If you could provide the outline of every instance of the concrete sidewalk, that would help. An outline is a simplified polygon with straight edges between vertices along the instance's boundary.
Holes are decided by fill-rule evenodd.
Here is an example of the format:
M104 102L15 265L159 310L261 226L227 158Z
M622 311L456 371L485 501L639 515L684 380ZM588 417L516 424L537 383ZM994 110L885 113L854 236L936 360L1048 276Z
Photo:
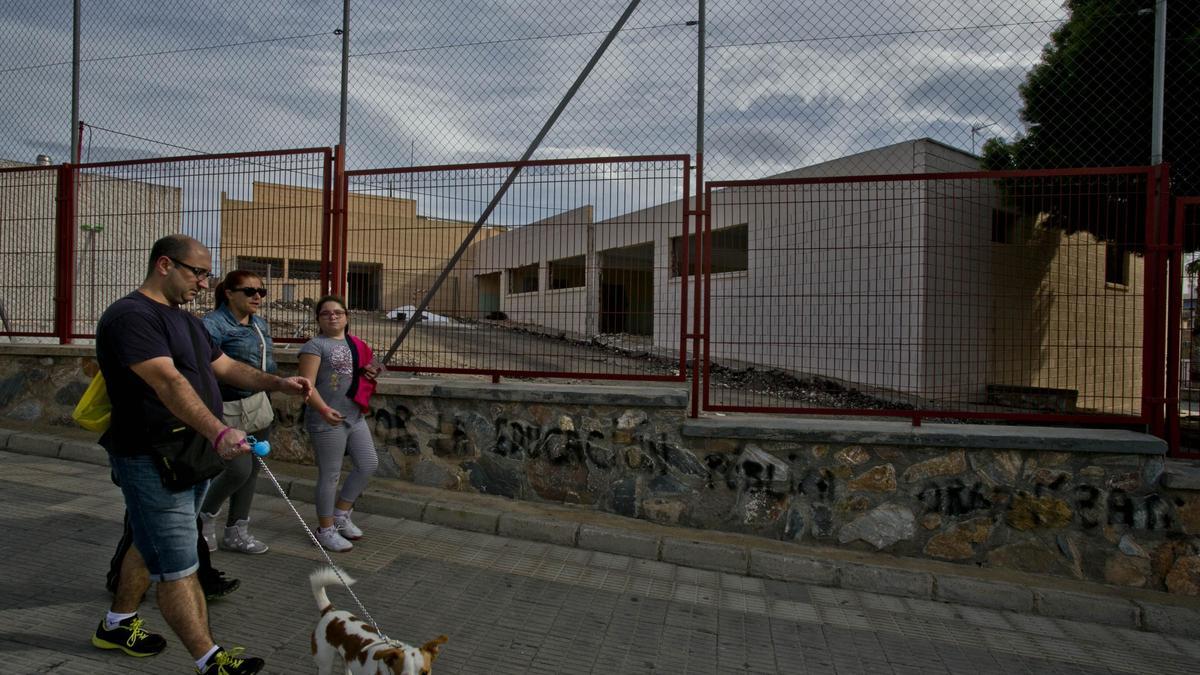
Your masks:
M1200 654L1200 640L1098 624L718 572L628 556L486 534L364 512L355 518L368 534L351 552L335 556L336 563L357 579L356 592L382 627L393 637L417 643L443 633L451 637L434 669L435 674L748 673L1068 673L1191 673ZM22 536L7 540L0 592L0 671L18 673L192 673L190 660L171 635L166 653L141 660L92 648L87 640L109 601L101 583L122 519L121 497L102 468L89 464L0 451L0 485L8 505L0 521ZM265 556L214 553L215 565L243 581L240 591L209 606L214 636L225 645L244 645L267 660L267 673L313 673L307 645L317 611L307 589L306 574L324 562L282 499L263 496L253 506L253 530L272 547ZM141 609L150 629L164 630L164 621L151 599ZM338 606L358 611L346 591L335 588L329 593ZM301 514L311 517L309 504L298 504Z
M499 497L427 488L401 481L376 478L356 505L356 512L394 517L457 529L686 566L697 569L902 597L947 602L1045 617L1087 621L1157 633L1200 637L1200 600L1148 591L887 555L796 544L743 535L662 526L579 507L521 502ZM107 466L107 453L73 429L53 436L22 429L0 428L0 450ZM267 461L282 490L294 501L313 503L315 467ZM264 477L257 485L260 493L278 496L275 486Z

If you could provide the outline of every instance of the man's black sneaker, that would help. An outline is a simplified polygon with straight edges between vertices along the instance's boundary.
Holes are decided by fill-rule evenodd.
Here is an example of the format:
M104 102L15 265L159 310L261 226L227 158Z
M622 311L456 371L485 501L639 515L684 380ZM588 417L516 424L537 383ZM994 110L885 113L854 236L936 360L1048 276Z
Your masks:
M144 657L157 655L165 649L167 643L163 636L146 631L143 627L143 619L137 616L126 619L110 630L105 627L105 619L101 620L90 642L99 649L119 649L130 656L139 657Z
M247 675L258 672L264 667L265 663L263 659L254 657L240 657L244 650L240 646L229 650L220 649L209 657L204 669L197 669L197 673L204 675Z
M202 574L198 575L203 591L207 600L215 600L226 596L237 590L240 586L240 580L236 579L228 578L221 572L214 570L209 574Z

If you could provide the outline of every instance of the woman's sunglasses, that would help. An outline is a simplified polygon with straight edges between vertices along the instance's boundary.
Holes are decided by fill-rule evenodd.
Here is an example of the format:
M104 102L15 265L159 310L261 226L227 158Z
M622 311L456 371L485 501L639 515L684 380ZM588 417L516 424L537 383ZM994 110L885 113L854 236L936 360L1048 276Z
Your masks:
M239 291L249 298L257 294L260 297L266 298L268 292L266 288L242 287L229 289L233 291Z

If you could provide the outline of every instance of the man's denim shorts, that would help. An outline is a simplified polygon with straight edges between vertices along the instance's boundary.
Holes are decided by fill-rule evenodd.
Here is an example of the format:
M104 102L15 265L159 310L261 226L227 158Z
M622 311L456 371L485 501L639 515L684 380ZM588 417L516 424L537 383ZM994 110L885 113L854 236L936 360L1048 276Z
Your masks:
M208 486L207 480L189 489L177 492L167 490L163 485L153 457L148 455L123 457L110 454L109 458L115 479L123 493L134 544L142 556L152 581L172 581L184 578L196 572L199 566L198 553L197 513Z

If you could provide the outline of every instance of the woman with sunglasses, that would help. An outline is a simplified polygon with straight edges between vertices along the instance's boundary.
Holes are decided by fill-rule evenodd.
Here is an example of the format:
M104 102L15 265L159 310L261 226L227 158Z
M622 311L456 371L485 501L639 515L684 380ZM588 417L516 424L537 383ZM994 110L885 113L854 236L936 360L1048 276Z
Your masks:
M362 537L364 532L351 521L352 507L378 466L378 457L371 433L364 417L370 392L381 367L365 344L348 333L349 318L344 302L335 296L326 296L318 300L315 308L319 332L300 349L298 373L313 382L314 387L305 411L305 427L311 440L318 469L316 504L319 526L315 536L323 547L331 551L344 552L353 548L351 541ZM338 485L345 454L350 455L354 467L338 492Z
M256 273L241 269L229 272L214 290L216 309L204 318L204 324L225 353L234 359L271 373L277 369L273 356L273 346L267 322L257 315L267 294L263 281ZM249 514L254 495L259 466L252 454L246 453L226 463L226 469L212 481L201 507L202 533L211 552L218 547L215 520L224 502L229 500L229 511L219 545L221 549L250 554L266 553L269 547L248 532ZM270 400L265 392L243 391L221 383L220 390L224 403L224 422L262 441L268 440L274 416Z

